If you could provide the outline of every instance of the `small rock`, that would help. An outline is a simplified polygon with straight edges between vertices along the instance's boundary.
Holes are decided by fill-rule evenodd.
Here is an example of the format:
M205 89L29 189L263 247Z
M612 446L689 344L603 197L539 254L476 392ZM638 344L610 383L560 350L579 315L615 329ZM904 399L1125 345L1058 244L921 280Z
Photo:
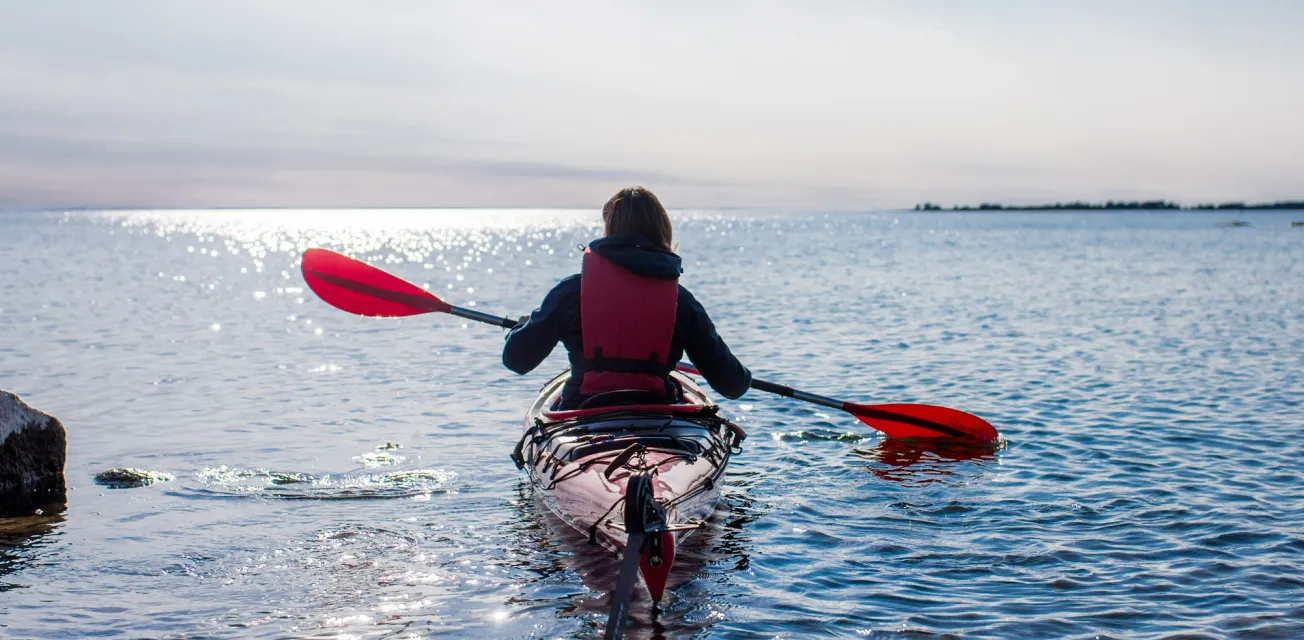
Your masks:
M383 451L376 451L352 458L367 467L391 466L399 464L407 459L403 456L396 455Z
M290 473L270 472L271 483L279 485L292 484L311 483L313 480L312 476L300 473Z
M173 475L166 473L133 468L116 468L99 473L95 477L95 483L114 489L137 488L151 485L157 483L171 481L175 479Z
M386 444L375 447L377 451L394 450L401 449L402 445L397 443L387 442Z
M66 430L59 420L29 406L14 394L0 390L0 517L27 514L44 505L66 503L66 485L64 475L67 445Z

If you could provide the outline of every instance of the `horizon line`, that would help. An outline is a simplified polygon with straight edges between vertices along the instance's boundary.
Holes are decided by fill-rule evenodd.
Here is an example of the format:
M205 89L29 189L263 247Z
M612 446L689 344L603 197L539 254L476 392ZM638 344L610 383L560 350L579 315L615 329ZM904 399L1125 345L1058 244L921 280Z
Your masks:
M668 207L668 211L800 211L816 213L897 212L922 213L963 213L1013 211L1032 212L1083 211L1190 211L1272 210L1274 205L1296 205L1304 210L1304 199L1285 199L1261 202L1234 201L1204 202L1189 205L1169 200L1109 200L1094 202L1080 200L1023 205L994 202L943 205L927 200L910 206L834 208L793 206L765 207L738 205ZM116 212L133 211L296 211L314 210L327 211L423 211L478 210L526 211L538 210L567 211L600 211L602 206L539 206L427 205L371 206L315 205L233 206L174 206L144 205L11 207L0 203L0 213ZM1166 206L1144 207L1107 207L1111 203L1116 205L1159 203ZM1277 210L1292 210L1294 206L1286 206ZM923 209L924 205L938 208Z

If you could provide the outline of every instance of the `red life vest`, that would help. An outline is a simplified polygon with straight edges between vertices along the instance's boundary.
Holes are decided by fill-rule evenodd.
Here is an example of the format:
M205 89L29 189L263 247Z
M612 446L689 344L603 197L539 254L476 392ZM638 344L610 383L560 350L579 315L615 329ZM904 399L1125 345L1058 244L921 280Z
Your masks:
M636 274L586 249L581 278L581 325L583 345L583 359L572 374L581 376L580 395L587 396L612 391L633 389L665 394L673 400L675 387L668 377L675 364L668 361L675 326L678 295L677 279L659 279Z

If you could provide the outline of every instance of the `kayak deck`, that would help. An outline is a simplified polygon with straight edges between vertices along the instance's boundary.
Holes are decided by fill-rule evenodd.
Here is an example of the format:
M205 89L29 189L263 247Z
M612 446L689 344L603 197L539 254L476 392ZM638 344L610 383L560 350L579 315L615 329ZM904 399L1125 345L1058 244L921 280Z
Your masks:
M550 412L545 409L554 405L567 378L565 373L549 383L527 415L524 434L514 458L528 473L547 506L568 524L588 536L590 540L616 552L623 551L627 539L620 508L630 476L639 470L652 473L654 499L666 509L667 523L681 539L707 519L720 495L720 482L741 429L718 415L718 409L695 384L684 376L677 379L684 388L685 404L620 406L589 410Z

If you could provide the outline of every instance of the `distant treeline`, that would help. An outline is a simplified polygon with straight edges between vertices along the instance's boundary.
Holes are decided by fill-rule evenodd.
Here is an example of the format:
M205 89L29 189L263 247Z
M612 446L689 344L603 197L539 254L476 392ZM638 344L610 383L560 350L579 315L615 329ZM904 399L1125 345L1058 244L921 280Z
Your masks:
M1084 202L1080 201L1030 205L1008 205L996 203L983 203L976 206L970 205L955 205L945 209L940 205L930 202L915 205L914 211L1041 211L1064 210L1275 210L1304 210L1304 201L1283 201L1268 203L1248 203L1242 202L1208 203L1186 206L1164 200L1140 201L1111 201L1101 203Z

